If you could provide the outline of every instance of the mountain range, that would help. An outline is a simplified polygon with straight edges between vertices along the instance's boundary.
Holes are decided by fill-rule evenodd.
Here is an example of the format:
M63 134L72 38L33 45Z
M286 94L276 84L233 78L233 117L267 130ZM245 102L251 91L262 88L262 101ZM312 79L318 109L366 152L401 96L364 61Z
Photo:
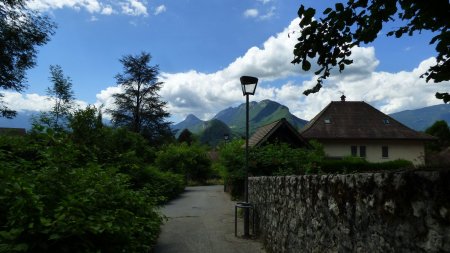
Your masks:
M212 144L217 143L223 139L225 134L234 137L245 136L246 104L242 104L236 107L230 107L221 111L214 116L211 120L203 121L191 114L187 116L185 120L171 127L179 134L183 129L187 129L193 133L198 135L201 142ZM249 112L250 134L252 134L257 128L285 117L293 126L299 130L308 122L291 114L287 107L271 100L264 100L259 102L251 102L249 105ZM218 127L221 129L210 129L214 127Z
M407 110L391 114L389 115L398 121L409 127L418 131L423 131L427 128L431 126L432 124L438 120L445 120L450 126L450 104L442 104L436 105L413 110Z
M245 135L245 103L235 107L230 107L219 112L214 116L212 120L207 121L203 121L191 114L187 116L185 120L172 126L172 129L180 131L186 129L199 136L203 143L216 143L218 139L222 140L224 134L229 130L225 129L221 123L222 131L208 129L219 124L217 120L228 126L231 135L236 137ZM250 134L255 131L258 127L262 126L282 118L286 118L293 126L299 130L308 122L299 118L289 112L287 107L271 100L264 100L259 102L252 102L249 104L250 112ZM390 116L407 126L418 131L423 131L437 120L445 120L450 126L450 105L446 104L441 104L413 110L408 110L390 114ZM208 133L208 138L203 136L204 131ZM211 135L210 132L215 132L215 135ZM210 121L215 121L214 125Z
M245 135L245 103L235 107L229 107L219 112L210 120L204 121L192 114L188 115L186 119L177 124L172 125L172 129L180 133L183 129L187 129L198 136L203 143L208 143L214 146L218 141L222 141L225 133L232 137L237 137ZM249 104L250 110L250 133L254 132L258 127L265 125L282 118L286 118L293 126L299 130L308 122L290 113L289 108L276 102L269 100L263 100L259 102L252 102ZM423 131L437 120L444 120L450 125L450 104L441 104L412 110L408 110L390 114L390 116L407 126L418 131ZM24 128L31 129L31 117L38 115L36 112L24 111L20 111L15 119L0 118L0 127Z

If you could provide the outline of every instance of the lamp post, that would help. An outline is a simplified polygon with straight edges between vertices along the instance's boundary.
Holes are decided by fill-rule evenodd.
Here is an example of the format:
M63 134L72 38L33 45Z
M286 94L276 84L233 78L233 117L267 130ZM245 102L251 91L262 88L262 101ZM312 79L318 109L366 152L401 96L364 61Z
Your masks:
M246 95L246 132L245 155L245 187L244 191L245 197L245 203L249 206L248 197L248 173L249 143L249 95L254 95L258 81L258 78L249 76L242 76L240 79L241 84L244 97ZM249 209L245 207L244 216L244 237L249 237Z

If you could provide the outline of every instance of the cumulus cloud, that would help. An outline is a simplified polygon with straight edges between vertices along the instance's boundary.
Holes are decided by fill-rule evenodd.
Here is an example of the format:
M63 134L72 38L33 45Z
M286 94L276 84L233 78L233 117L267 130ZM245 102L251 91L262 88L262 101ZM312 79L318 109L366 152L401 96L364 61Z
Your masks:
M115 13L113 9L110 5L106 5L105 8L104 6L101 12L101 14L106 15L110 15L114 13Z
M38 94L22 94L15 92L6 91L1 93L4 95L3 100L7 106L11 109L18 111L24 111L24 110L37 112L44 111L50 111L54 104L54 101L47 96L43 96ZM80 100L75 100L75 108L83 108L89 105L85 102Z
M344 92L348 100L357 101L364 101L374 106L387 114L409 109L413 109L433 105L441 102L434 97L435 92L440 89L444 90L442 84L438 85L428 83L420 76L435 62L435 58L430 58L421 62L418 67L411 71L403 71L395 73L373 71L362 76L363 71L355 71L354 74L336 75L330 78L319 93L313 94L306 97L301 94L302 91L313 86L316 79L315 77L301 83L288 83L280 87L275 89L271 98L286 105L298 116L308 120L313 117L331 101L339 100L340 92ZM360 50L372 51L374 48L361 48ZM378 62L378 60L374 57L371 62ZM443 86L450 85L449 81ZM297 93L297 97L291 95Z
M146 6L141 2L137 0L129 0L125 2L123 2L121 3L122 7L122 13L127 14L125 15L139 16L141 15L146 16L148 15Z
M140 0L121 0L117 1L105 0L30 0L26 3L31 9L41 11L48 11L65 8L70 8L78 11L85 10L92 14L96 14L109 15L121 13L126 15L137 16L148 16L146 4ZM158 10L161 6L156 9Z
M352 56L354 63L341 74L337 72L327 79L325 85L319 93L303 96L303 91L314 86L317 77L302 71L300 67L290 63L293 58L292 51L296 42L295 36L288 37L289 31L298 31L299 19L294 19L288 27L281 32L269 38L259 47L252 47L243 55L237 58L226 67L212 73L204 73L194 70L178 73L172 73L162 72L158 78L165 83L160 92L162 99L168 102L167 109L173 116L172 120L176 122L183 120L186 115L192 113L203 119L209 119L221 110L244 102L240 86L239 77L243 75L249 75L258 77L260 81L255 95L251 99L257 101L268 99L276 101L289 107L292 113L301 118L310 120L331 101L339 100L342 91L347 96L347 100L364 101L387 113L391 113L403 110L418 108L440 103L434 96L436 91L444 92L450 85L450 81L437 85L428 83L419 76L435 63L435 58L424 59L413 71L402 71L394 73L383 71L376 71L380 61L376 57L376 51L374 47L354 48ZM5 95L4 102L13 109L43 107L45 103L40 96L35 94L27 95ZM97 96L96 106L104 104L106 108L113 106L112 94L121 92L121 87L113 86L102 90ZM318 67L313 65L312 70Z
M155 10L154 15L158 15L166 11L167 9L165 5L162 5L158 6Z
M271 99L289 107L292 113L301 118L310 120L331 101L338 100L343 91L349 100L365 101L387 113L427 106L439 103L434 97L434 93L442 86L427 84L420 76L435 60L431 58L424 61L415 69L409 72L404 71L396 73L382 72L377 72L378 61L374 47L361 48L357 47L353 49L352 58L355 62L345 70L342 74L336 73L326 81L324 88L318 93L304 96L303 91L315 85L316 77L301 71L300 67L290 63L293 57L292 50L296 42L295 38L287 36L289 31L298 30L299 19L295 19L284 31L267 39L261 47L252 47L244 55L237 58L225 68L212 73L204 73L193 70L180 73L161 73L160 80L164 82L160 94L164 100L168 102L167 109L174 117L174 121L181 121L188 113L193 113L203 119L209 119L220 110L244 102L240 87L239 77L243 75L249 75L258 77L260 81L255 95L252 100L259 101L265 99ZM103 90L96 98L104 104L112 104L111 94L118 91L116 86Z
M259 11L256 9L248 9L244 11L244 15L245 17L254 18L258 16L259 15Z
M55 9L70 8L77 10L84 9L91 13L97 13L101 11L101 3L96 0L63 0L31 0L26 3L31 9L43 11L47 11Z

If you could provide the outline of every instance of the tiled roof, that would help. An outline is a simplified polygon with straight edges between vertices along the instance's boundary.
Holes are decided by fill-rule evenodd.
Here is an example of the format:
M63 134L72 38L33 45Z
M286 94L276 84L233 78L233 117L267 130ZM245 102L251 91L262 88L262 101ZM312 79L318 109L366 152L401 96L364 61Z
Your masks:
M435 138L432 136L412 130L389 116L381 112L365 102L355 101L333 101L326 107L303 128L300 134L307 139L393 139L416 140L431 140Z
M0 127L0 135L26 135L26 129L24 128L14 128Z
M306 142L295 128L284 118L281 119L273 122L269 124L263 126L257 129L255 133L249 138L249 147L256 147L261 145L262 144L274 133L282 126L286 126L287 129L297 138L299 142L306 143Z

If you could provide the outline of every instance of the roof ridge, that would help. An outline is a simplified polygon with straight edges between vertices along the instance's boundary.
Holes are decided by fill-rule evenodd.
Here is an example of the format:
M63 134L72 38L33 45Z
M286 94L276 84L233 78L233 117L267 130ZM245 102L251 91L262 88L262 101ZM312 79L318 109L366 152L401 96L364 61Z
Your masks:
M330 108L331 103L330 103L323 109L310 121L300 130L300 134L302 134L310 129L315 124L317 120L328 108L329 106Z
M332 101L301 130L301 135L307 138L359 138L365 139L369 138L380 139L413 139L420 140L431 139L432 137L426 134L414 130L403 124L364 101ZM326 117L331 117L331 122L321 122Z

